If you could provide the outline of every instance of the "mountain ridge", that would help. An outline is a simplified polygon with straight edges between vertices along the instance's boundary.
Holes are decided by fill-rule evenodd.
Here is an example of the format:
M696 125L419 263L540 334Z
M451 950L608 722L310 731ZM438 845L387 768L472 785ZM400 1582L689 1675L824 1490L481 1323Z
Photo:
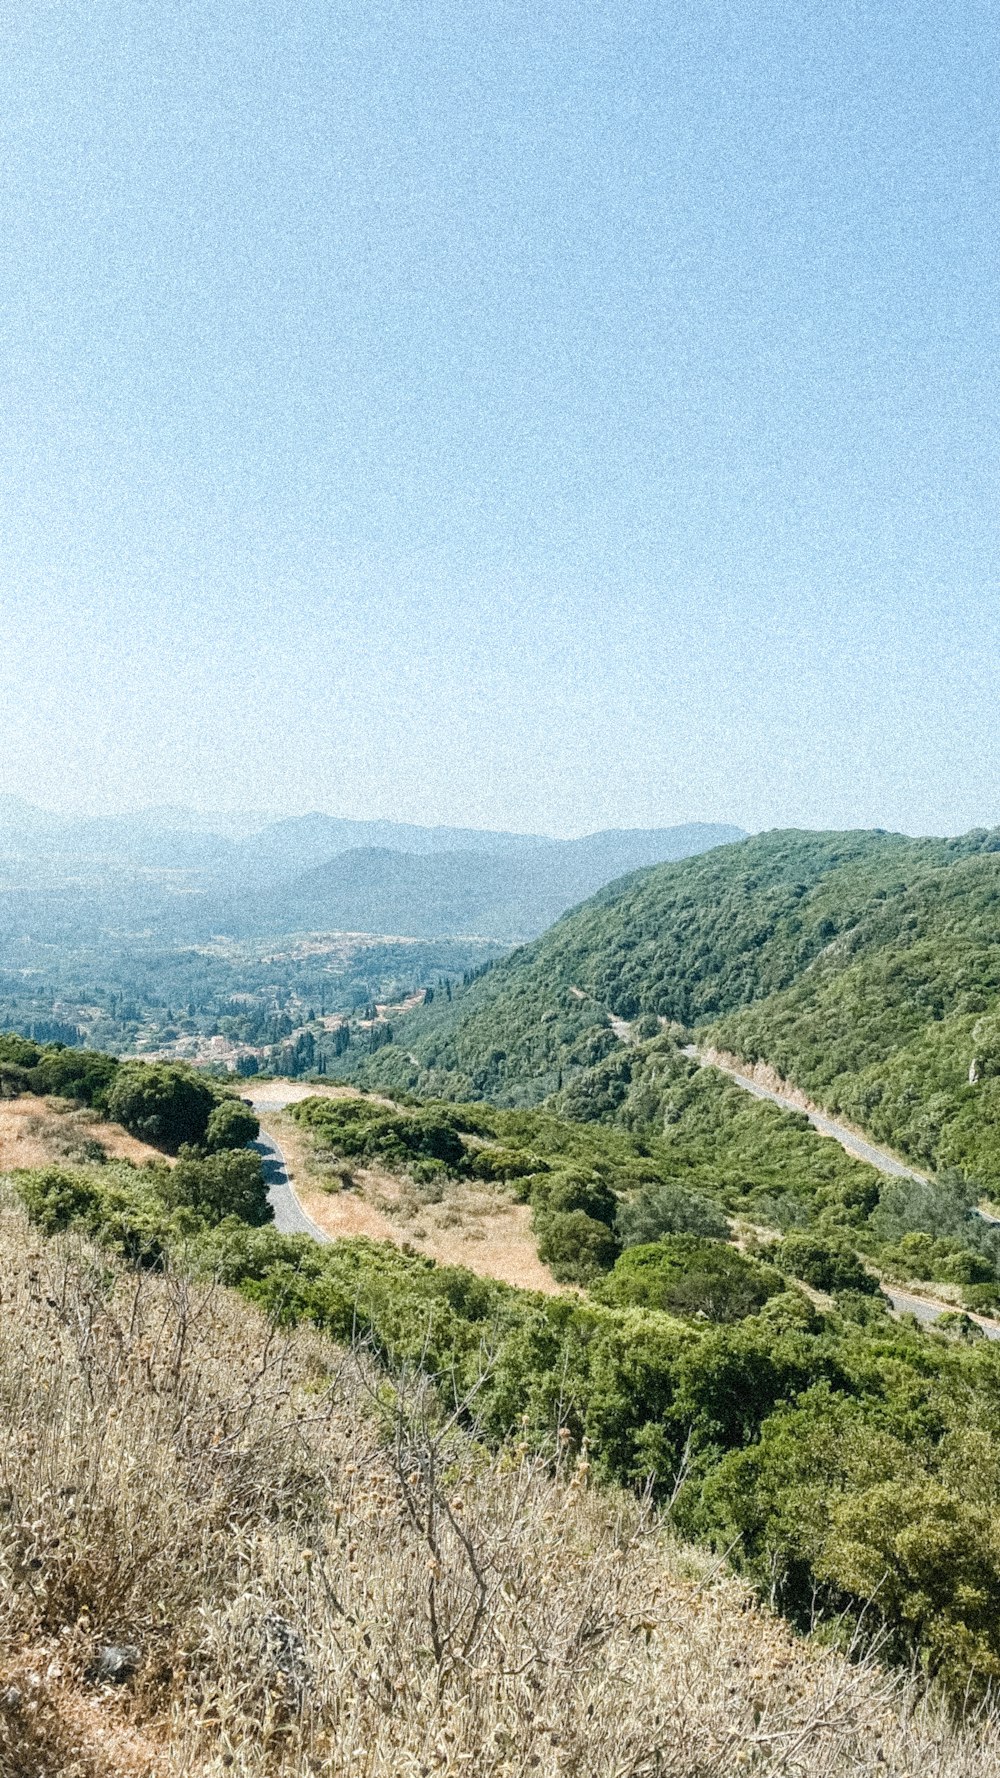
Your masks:
M964 1168L990 1193L1000 1193L1000 831L980 829L954 839L913 840L879 830L821 834L781 830L673 864L662 864L605 887L538 938L497 963L443 1007L438 1001L399 1020L395 1043L355 1066L360 1078L456 1097L528 1105L559 1092L576 1095L579 1112L588 1116L588 1070L629 1072L633 1065L611 1021L629 1020L641 1040L672 1021L752 1063L763 1061L833 1114L840 1114L923 1169ZM594 1079L593 1091L603 1103L608 1089Z
M137 817L58 818L9 797L0 802L0 906L9 936L64 939L79 931L161 931L165 938L189 940L220 933L247 938L307 929L382 932L428 937L479 934L507 943L530 937L604 881L652 861L710 847L743 830L700 822L654 830L610 830L568 841L482 830L352 822L320 814L280 819L240 838L182 824L183 810L150 810Z

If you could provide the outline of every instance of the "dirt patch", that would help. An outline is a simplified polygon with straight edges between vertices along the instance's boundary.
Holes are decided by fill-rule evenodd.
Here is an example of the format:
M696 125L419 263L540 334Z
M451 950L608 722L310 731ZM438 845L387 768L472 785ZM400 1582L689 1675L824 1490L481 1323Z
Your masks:
M0 1101L0 1170L37 1167L55 1164L83 1165L104 1159L125 1159L140 1165L167 1159L163 1154L133 1137L120 1126L105 1121L89 1109L76 1109L65 1101L26 1095L16 1099Z
M276 1080L262 1083L258 1086L245 1086L241 1096L250 1102L259 1115L274 1113L293 1103L297 1103L309 1098L320 1097L335 1099L362 1098L391 1107L394 1101L386 1097L372 1093L363 1093L350 1085L318 1085L287 1080Z
M516 1203L500 1189L464 1181L447 1181L436 1202L406 1179L383 1168L345 1164L353 1183L342 1189L330 1167L324 1167L307 1131L282 1112L267 1112L262 1118L262 1127L282 1149L290 1178L303 1210L332 1240L361 1235L409 1246L443 1264L461 1265L479 1275L551 1295L566 1292L539 1258L528 1206Z

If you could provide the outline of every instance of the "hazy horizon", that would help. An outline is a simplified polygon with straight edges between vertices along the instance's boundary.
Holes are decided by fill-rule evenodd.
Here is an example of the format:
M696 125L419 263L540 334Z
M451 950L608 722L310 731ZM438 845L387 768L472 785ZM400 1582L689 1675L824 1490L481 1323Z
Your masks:
M0 825L3 818L5 804L14 803L57 820L127 820L159 815L166 817L192 817L208 829L214 821L221 827L236 824L259 827L286 820L300 820L318 817L361 824L412 827L425 830L437 827L459 831L506 834L524 838L570 840L608 831L630 831L622 828L585 828L578 832L558 834L512 827L494 827L485 822L462 823L454 822L425 823L387 816L379 812L346 815L340 810L319 808L256 810L237 806L199 807L193 804L155 803L109 808L85 807L75 808L34 802L15 793L4 791L0 793ZM741 827L740 822L693 817L689 820L658 824L648 831L668 830L686 826Z
M25 806L58 820L130 820L155 815L192 817L207 831L241 828L257 830L280 821L307 819L314 816L359 824L411 827L424 831L436 828L545 840L570 841L591 837L605 832L664 831L687 827L740 827L747 839L764 832L799 829L806 832L848 831L811 823L777 822L768 829L754 829L727 815L705 817L698 815L631 828L615 822L601 827L590 825L569 833L493 825L484 820L464 822L450 821L419 822L404 816L388 816L380 811L346 814L340 809L315 806L290 809L249 809L238 805L207 807L177 803L154 803L108 808L87 807L71 808L33 802L14 793L0 791L0 825L5 801L23 802ZM864 824L869 828L913 838L954 838L971 830L1000 827L1000 822L971 822L968 827L938 830L890 828L883 823Z

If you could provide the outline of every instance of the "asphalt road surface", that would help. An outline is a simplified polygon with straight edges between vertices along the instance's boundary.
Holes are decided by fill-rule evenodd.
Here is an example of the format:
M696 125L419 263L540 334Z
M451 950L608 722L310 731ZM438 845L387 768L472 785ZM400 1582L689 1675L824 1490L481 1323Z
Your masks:
M302 1209L292 1187L284 1154L275 1140L262 1130L258 1139L252 1146L261 1155L265 1180L268 1188L268 1198L274 1211L274 1228L283 1234L305 1234L322 1243L326 1243L331 1239Z
M767 1088L748 1076L718 1061L709 1064L724 1073L738 1085L753 1096L775 1103L783 1109L805 1115L820 1132L837 1140L846 1151L863 1160L883 1174L923 1181L924 1177L893 1156L817 1110L806 1111L792 1100L776 1091ZM685 1052L696 1059L702 1060L694 1045L686 1047Z
M805 1113L820 1132L837 1140L850 1153L867 1162L883 1174L923 1181L923 1176L908 1168L892 1155L861 1138L818 1111L810 1111ZM933 1324L941 1313L955 1306L944 1302L927 1299L883 1284L883 1292L889 1299L897 1313L913 1313L922 1323ZM773 1102L785 1109L802 1113L802 1108L790 1099L731 1068L717 1062L706 1064L717 1068L753 1096ZM977 1315L971 1315L988 1339L1000 1340L1000 1323ZM687 1046L686 1053L700 1060L696 1046ZM998 1219L987 1215L985 1220L994 1221Z

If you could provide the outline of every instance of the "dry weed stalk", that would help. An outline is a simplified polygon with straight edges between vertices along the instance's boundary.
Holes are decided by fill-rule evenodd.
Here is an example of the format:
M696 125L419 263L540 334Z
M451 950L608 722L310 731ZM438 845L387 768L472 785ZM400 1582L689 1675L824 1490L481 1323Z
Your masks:
M0 1226L0 1772L4 1778L209 1778L426 1778L442 1772L488 1778L729 1778L740 1773L830 1778L871 1771L928 1778L1000 1778L1000 1735L990 1719L962 1732L869 1659L855 1664L797 1640L706 1558L673 1542L646 1503L589 1486L585 1460L548 1463L515 1446L491 1455L464 1431L474 1400L444 1410L425 1383L388 1385L363 1354L347 1355L310 1331L281 1335L232 1293L170 1277L129 1274L80 1241L42 1243L15 1211ZM135 1647L135 1670L119 1685L107 1678L106 1647Z

